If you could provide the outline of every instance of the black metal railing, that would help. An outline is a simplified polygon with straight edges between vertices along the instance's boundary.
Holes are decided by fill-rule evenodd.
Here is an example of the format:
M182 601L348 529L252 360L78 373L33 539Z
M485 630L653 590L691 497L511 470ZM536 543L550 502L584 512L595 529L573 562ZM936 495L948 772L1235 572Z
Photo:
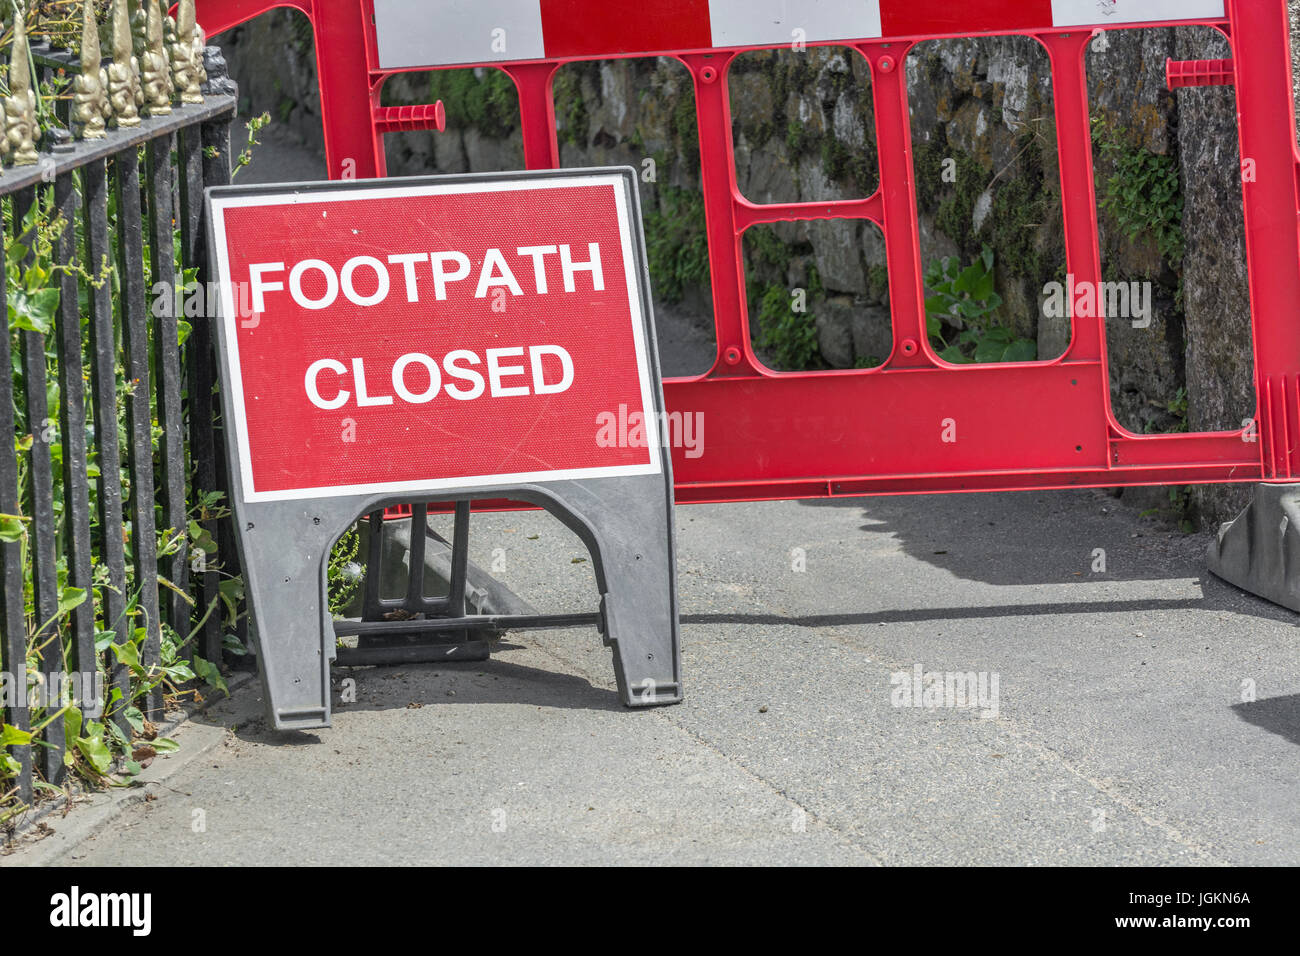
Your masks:
M220 663L224 634L238 604L237 571L232 531L222 517L224 477L214 391L216 383L206 286L206 238L202 222L203 189L231 180L230 127L236 99L220 93L93 139L53 143L37 164L0 169L0 201L8 231L0 259L9 329L0 341L0 439L0 619L6 744L0 748L0 810L32 802L34 782L61 787L78 761L98 773L108 760L128 761L142 722L159 720L163 693L200 662ZM87 703L102 680L102 739L127 744L102 750L85 723L98 711L84 706L69 724L69 691L79 687ZM52 80L60 57L35 53L38 74Z

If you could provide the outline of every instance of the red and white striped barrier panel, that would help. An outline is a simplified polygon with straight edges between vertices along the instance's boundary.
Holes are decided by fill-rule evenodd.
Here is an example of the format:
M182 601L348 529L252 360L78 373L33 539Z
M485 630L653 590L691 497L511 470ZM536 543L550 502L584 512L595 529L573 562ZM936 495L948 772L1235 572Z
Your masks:
M665 0L634 5L597 0L373 0L379 69L387 69L668 51L755 47L942 34L970 34L1081 26L1110 26L1196 19L1219 20L1225 16L1224 0L929 0Z

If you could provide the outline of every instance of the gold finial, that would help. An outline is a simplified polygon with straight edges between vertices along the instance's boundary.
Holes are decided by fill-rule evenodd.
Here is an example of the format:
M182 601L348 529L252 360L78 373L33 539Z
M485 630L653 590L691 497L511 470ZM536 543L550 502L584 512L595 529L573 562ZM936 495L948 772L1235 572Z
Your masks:
M147 45L140 57L145 104L144 108L149 116L163 115L171 113L172 81L164 46L162 15L158 0L143 0L147 5Z
M132 52L132 40L126 0L114 0L112 11L113 62L107 69L108 91L115 126L124 128L140 126L138 107L143 102L143 92L140 85L139 64Z
M174 90L180 102L188 104L202 104L201 84L207 79L202 61L204 41L201 29L197 26L194 0L179 0L176 20L171 31L171 47L169 52Z
M10 93L3 101L4 127L2 154L12 156L15 166L35 165L39 161L34 142L40 138L40 129L37 121L35 92L31 89L31 75L24 10L18 9L15 14L8 81Z
M107 73L103 70L99 33L92 3L86 3L83 9L83 27L80 58L82 72L74 78L73 89L72 125L74 134L84 139L102 138L106 135L105 126L109 113L109 103L107 93Z
M140 60L143 68L143 55L148 47L148 19L145 4L149 0L129 0L129 19L132 37L132 47L134 55Z
M178 32L184 36L191 36L196 26L196 9L194 0L178 0L177 20Z

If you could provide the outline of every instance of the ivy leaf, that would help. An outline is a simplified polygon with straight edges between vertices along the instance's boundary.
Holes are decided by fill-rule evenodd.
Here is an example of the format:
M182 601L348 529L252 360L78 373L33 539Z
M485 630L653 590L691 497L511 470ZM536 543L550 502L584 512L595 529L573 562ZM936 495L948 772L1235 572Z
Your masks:
M951 299L948 295L936 294L925 298L925 309L929 312L942 314L948 312Z
M1000 361L1005 362L1024 362L1036 360L1037 356L1036 343L1031 340L1021 338L1017 340L1007 347Z
M143 714L139 708L135 706L129 706L123 710L123 716L135 732L142 732L144 727L144 718Z
M93 737L81 737L76 740L76 748L87 760L98 774L104 775L108 773L111 767L111 754L103 738L102 733Z
M33 292L17 289L11 290L8 302L9 327L45 334L50 332L59 300L59 290L55 288L44 288Z
M998 341L995 337L990 336L983 339L976 348L974 355L974 361L978 363L994 363L1001 360L1007 346L1005 342Z
M64 614L79 606L84 603L87 597L87 589L71 587L64 587L58 601L58 610L60 614Z
M139 658L139 647L133 642L118 644L111 644L110 649L120 663L126 665L135 675L144 676L148 673Z
M19 516L7 514L0 514L0 542L9 543L20 541L24 535L24 525L29 519Z
M76 706L71 706L65 711L64 718L65 740L76 740L80 738L83 720L81 712Z
M987 274L981 263L977 262L963 269L953 284L956 291L970 294L976 298L981 298L976 293L977 286Z
M22 730L11 725L3 724L0 728L0 747L19 746L30 745L33 737L32 732Z
M192 661L193 669L197 674L208 686L221 691L228 697L230 696L228 687L216 664L194 655Z
M164 667L163 670L168 679L178 683L195 679L195 673L184 660L168 666Z

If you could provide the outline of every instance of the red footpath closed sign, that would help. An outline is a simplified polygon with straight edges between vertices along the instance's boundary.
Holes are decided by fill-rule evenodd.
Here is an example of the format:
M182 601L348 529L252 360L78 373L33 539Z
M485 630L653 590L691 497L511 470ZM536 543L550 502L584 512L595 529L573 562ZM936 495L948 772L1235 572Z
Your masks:
M214 248L221 288L226 370L244 499L249 502L498 483L661 473L659 443L600 441L600 424L621 409L638 409L651 422L655 407L627 193L618 173L520 181L362 185L313 191L211 197Z

